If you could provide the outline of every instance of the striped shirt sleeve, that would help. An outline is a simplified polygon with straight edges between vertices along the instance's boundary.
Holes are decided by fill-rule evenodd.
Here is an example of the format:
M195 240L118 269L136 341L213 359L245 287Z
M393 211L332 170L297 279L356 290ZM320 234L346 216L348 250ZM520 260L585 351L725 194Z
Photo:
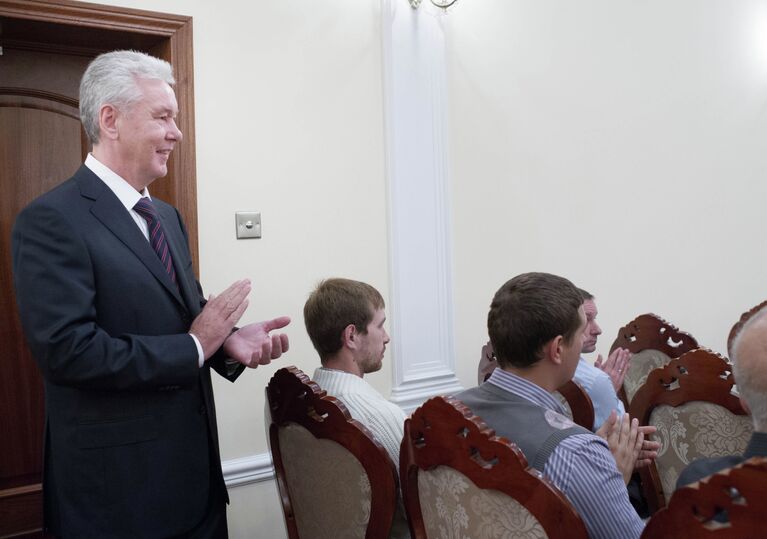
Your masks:
M641 535L644 525L629 501L626 487L607 444L604 440L593 435L574 435L563 440L551 455L543 471L544 475L565 494L583 519L591 539L636 539Z

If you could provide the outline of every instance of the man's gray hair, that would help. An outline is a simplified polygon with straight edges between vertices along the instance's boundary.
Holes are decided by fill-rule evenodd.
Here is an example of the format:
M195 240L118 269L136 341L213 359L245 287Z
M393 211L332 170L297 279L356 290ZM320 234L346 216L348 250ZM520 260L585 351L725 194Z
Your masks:
M749 406L755 430L762 432L767 432L767 335L761 339L762 346L759 351L765 352L764 357L755 358L751 357L743 362L739 358L743 355L739 348L744 335L752 331L767 331L767 329L757 330L754 326L758 324L763 324L767 315L767 306L753 315L744 325L734 339L731 352L733 365L733 373L739 394ZM749 352L754 353L753 346Z
M125 111L142 98L142 93L137 84L137 79L159 79L170 85L175 83L171 66L168 62L141 52L130 50L122 50L102 54L95 58L86 69L80 84L80 118L87 135L92 144L99 143L99 112L102 106L107 103Z

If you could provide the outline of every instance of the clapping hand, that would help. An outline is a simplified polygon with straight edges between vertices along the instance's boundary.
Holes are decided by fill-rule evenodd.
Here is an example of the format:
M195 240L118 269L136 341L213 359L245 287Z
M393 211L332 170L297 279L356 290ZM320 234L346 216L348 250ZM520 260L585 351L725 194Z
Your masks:
M603 361L602 355L599 354L594 364L594 366L605 372L609 376L614 388L617 393L622 386L632 356L631 352L623 348L617 348L609 355L607 361Z
M284 353L288 351L289 345L288 335L281 333L270 335L271 331L285 327L290 323L290 317L283 316L270 320L249 324L239 329L228 337L224 343L224 351L231 358L251 368L255 368L261 365L265 365L278 358Z

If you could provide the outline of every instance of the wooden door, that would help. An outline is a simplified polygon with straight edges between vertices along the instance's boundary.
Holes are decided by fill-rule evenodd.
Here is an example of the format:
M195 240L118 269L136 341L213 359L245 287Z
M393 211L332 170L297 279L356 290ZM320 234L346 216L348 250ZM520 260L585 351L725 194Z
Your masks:
M26 346L16 309L11 272L10 234L16 215L29 202L72 175L90 149L79 122L78 92L81 75L91 59L101 52L127 48L146 51L173 62L178 83L176 91L181 111L178 124L186 137L170 161L168 177L152 185L153 194L179 207L188 226L193 257L197 264L193 102L190 18L62 0L43 1L0 0L0 170L0 338L0 512L0 537L15 535L39 536L42 532L42 500L41 483L44 418L44 396L40 373Z

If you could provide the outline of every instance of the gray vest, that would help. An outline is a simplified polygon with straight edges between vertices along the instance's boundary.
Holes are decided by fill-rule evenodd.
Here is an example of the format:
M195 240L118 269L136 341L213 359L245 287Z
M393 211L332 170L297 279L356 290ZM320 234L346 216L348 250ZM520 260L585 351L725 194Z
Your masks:
M550 455L563 439L576 434L593 434L588 430L575 424L568 418L556 412L545 408L487 382L472 388L453 396L462 402L476 415L481 417L489 427L495 430L497 436L502 436L515 443L524 454L529 466L542 472Z

